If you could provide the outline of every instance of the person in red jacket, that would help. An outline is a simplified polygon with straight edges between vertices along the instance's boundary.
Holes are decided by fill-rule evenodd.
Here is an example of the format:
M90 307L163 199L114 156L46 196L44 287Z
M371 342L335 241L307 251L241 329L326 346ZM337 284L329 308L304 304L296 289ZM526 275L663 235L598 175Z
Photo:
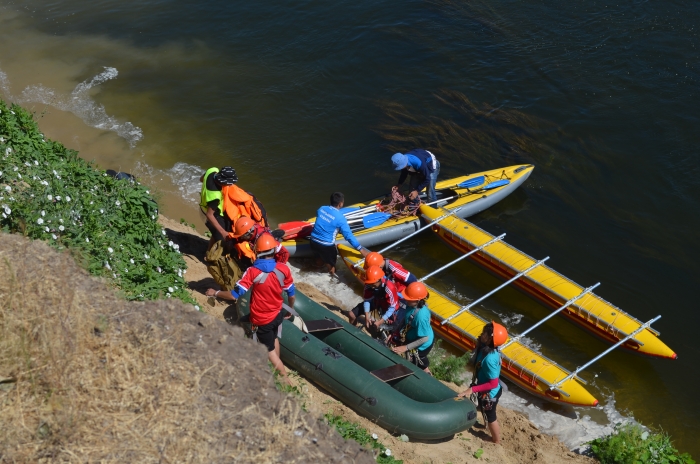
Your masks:
M372 266L378 266L384 272L386 277L394 283L398 292L402 293L407 286L412 283L417 281L416 277L402 266L400 263L392 260L386 259L378 252L369 252L365 258L364 265L365 270Z
M394 316L399 304L399 297L394 283L386 278L384 273L378 266L371 266L365 272L364 301L348 312L349 323L355 325L360 314L364 312L365 318L365 327L369 329L370 323L370 319L369 315L370 311L377 310L380 316L374 323L375 327L378 328L385 323L391 324L394 320Z
M238 255L237 261L243 270L247 269L256 260L256 251L254 245L259 237L265 233L271 233L269 229L263 226L246 216L242 216L236 222L234 226L234 232L228 233L228 238L234 240ZM287 263L289 259L289 252L285 247L278 243L275 250L274 258L276 262Z
M285 382L289 384L285 368L281 361L279 339L281 335L281 325L285 316L282 310L283 304L283 292L287 293L289 306L293 308L295 300L295 289L291 272L287 265L275 261L274 256L277 246L277 242L269 233L264 233L256 241L257 258L252 266L247 269L232 291L225 291L208 289L206 295L234 301L251 289L250 304L250 320L255 338L268 348L268 358L283 378Z

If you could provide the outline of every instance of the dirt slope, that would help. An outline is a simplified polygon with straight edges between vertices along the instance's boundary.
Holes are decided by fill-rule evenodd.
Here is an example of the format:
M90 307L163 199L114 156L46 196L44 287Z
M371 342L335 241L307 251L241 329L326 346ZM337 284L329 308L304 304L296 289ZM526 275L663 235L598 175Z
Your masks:
M437 443L403 442L389 434L338 401L333 396L302 379L295 379L304 392L303 399L310 411L320 417L329 412L361 424L372 433L377 433L384 444L391 449L397 459L402 459L406 464L441 463L466 463L487 461L507 464L544 463L593 463L598 461L574 453L554 437L540 433L536 426L520 413L499 407L499 418L503 436L502 445L495 445L483 439L489 437L483 427L477 427L454 438ZM188 266L186 277L194 298L200 303L204 311L222 320L230 316L232 311L229 305L208 299L203 295L208 287L218 288L208 273L202 259L206 248L207 240L192 229L161 216L161 220L171 239L179 244ZM297 282L297 287L308 296L323 304L330 310L337 310L340 303L307 283ZM480 449L484 450L481 458L475 458L473 454ZM449 385L456 390L457 386Z
M279 462L373 462L372 455L353 442L345 442L334 430L301 409L299 401L275 389L263 347L243 337L241 330L178 301L128 302L118 298L113 290L78 267L70 255L54 251L41 242L32 242L20 236L0 234L0 436L0 463L31 462L132 462L144 463Z

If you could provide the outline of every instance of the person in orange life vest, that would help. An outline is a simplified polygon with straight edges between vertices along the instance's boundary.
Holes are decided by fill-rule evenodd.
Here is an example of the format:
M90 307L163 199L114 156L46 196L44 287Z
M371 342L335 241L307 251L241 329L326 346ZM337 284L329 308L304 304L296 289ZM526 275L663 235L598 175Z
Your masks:
M401 294L408 285L417 281L416 277L411 273L405 269L402 265L395 261L383 258L381 254L377 252L371 252L365 257L364 266L365 270L372 266L377 266L382 269L386 277L394 283L398 292Z
M381 318L373 323L377 329L384 323L389 323L393 322L393 317L399 305L399 297L394 283L386 278L384 273L378 266L372 266L365 271L364 301L351 310L348 314L349 322L354 325L362 312L365 317L365 327L369 329L370 323L369 313L376 308L381 314Z
M473 393L477 393L479 406L484 414L494 443L500 443L501 433L500 426L497 421L496 409L498 401L502 393L502 389L499 380L501 365L501 357L498 348L508 340L508 333L504 326L493 321L485 325L479 338L470 363L475 368L475 374L472 381L472 386L457 396L460 397L468 397Z
M238 252L238 262L243 270L247 269L255 261L256 257L254 244L263 233L270 233L269 229L257 223L252 219L243 215L236 222L234 228L234 232L228 234L229 238L235 241L235 245ZM283 263L287 263L289 259L289 253L285 247L278 243L274 256L275 261Z
M269 360L288 384L289 382L285 368L280 359L280 347L278 337L281 337L281 325L285 316L282 310L283 302L283 292L287 293L289 306L293 307L295 302L295 291L294 282L290 270L286 264L276 262L273 257L277 246L276 240L269 233L264 233L256 241L257 258L252 266L247 269L232 291L208 289L205 295L234 301L251 289L250 306L250 319L255 334L259 342L267 347Z
M211 233L211 237L208 245L207 252L219 240L223 241L227 235L231 225L229 218L224 213L224 205L222 189L227 186L232 186L238 179L234 169L229 166L221 168L221 169L214 167L208 169L200 178L202 185L200 200L200 208L206 219L205 224Z

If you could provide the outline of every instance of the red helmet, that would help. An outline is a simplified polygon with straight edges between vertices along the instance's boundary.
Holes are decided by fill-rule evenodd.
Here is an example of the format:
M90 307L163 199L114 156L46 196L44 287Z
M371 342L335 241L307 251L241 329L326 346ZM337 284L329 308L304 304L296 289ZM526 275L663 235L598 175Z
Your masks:
M495 347L501 346L506 342L508 338L508 334L506 328L502 325L492 321L493 327L493 343Z
M250 231L255 225L255 221L250 218L246 216L242 216L236 220L234 231L234 238L238 238L244 235Z
M255 243L256 253L260 253L271 250L277 247L278 243L269 233L262 233Z
M428 297L428 291L426 286L421 282L411 282L402 293L404 300L409 301L417 301L425 299Z
M377 282L381 280L385 275L382 269L377 266L372 266L366 269L364 282L367 284L372 284Z
M364 264L364 268L367 269L372 266L377 266L381 268L384 266L384 259L380 253L376 252L370 252L365 258Z

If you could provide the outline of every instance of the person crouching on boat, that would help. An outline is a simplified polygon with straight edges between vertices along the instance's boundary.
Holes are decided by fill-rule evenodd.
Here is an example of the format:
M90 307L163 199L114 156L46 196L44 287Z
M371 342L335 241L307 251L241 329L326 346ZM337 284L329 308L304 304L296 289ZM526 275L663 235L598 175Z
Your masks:
M364 257L369 251L362 247L351 231L347 220L343 214L338 211L344 206L344 195L340 192L334 192L330 198L330 206L323 206L318 209L313 229L310 235L310 246L312 250L323 265L328 266L328 270L331 276L335 276L335 267L338 254L335 241L338 230L350 244L354 248L361 252Z
M404 154L400 153L394 154L391 159L394 169L402 171L397 183L392 190L397 190L404 182L407 176L410 176L409 189L409 200L416 200L423 189L427 188L427 196L430 202L437 201L435 187L440 169L440 164L432 153L423 149L415 149Z
M408 353L408 359L417 366L423 369L426 373L430 373L428 355L433 347L434 339L434 333L430 323L431 313L426 304L429 294L424 284L416 281L409 284L403 293L403 300L407 310L400 333L401 345L392 347L392 351L398 354Z
M471 387L460 393L457 397L468 397L474 392L477 396L479 406L485 417L494 443L500 443L500 426L497 421L496 407L502 391L499 380L501 365L501 358L498 347L504 344L508 337L507 331L504 326L494 322L490 322L485 325L477 342L476 349L470 361L475 371Z
M416 277L404 268L402 265L395 261L383 258L381 254L377 252L369 252L365 258L364 265L365 270L372 266L377 266L382 269L386 277L394 283L400 295L408 285L417 281Z
M365 327L369 329L371 322L370 312L376 310L378 318L374 323L374 327L378 328L385 323L391 325L394 321L394 317L399 305L399 298L395 284L386 278L384 273L378 266L371 266L365 272L364 301L348 312L349 323L355 325L361 313L365 316Z
M284 318L283 305L283 292L287 293L289 306L293 308L295 300L295 286L289 267L285 264L274 261L274 256L277 242L269 233L263 233L256 242L257 258L253 266L247 269L240 280L236 284L233 290L227 291L208 289L205 295L235 301L251 288L250 305L250 320L255 339L267 347L269 360L287 383L289 382L285 368L280 358L280 350L279 339L281 335L281 326Z
M234 226L234 232L228 234L228 237L235 242L235 247L238 253L238 262L242 270L244 270L251 266L256 259L255 244L260 236L265 233L271 233L269 228L265 227L248 217L242 215L236 222ZM274 261L282 263L287 263L289 259L289 253L285 247L278 243L274 255Z

